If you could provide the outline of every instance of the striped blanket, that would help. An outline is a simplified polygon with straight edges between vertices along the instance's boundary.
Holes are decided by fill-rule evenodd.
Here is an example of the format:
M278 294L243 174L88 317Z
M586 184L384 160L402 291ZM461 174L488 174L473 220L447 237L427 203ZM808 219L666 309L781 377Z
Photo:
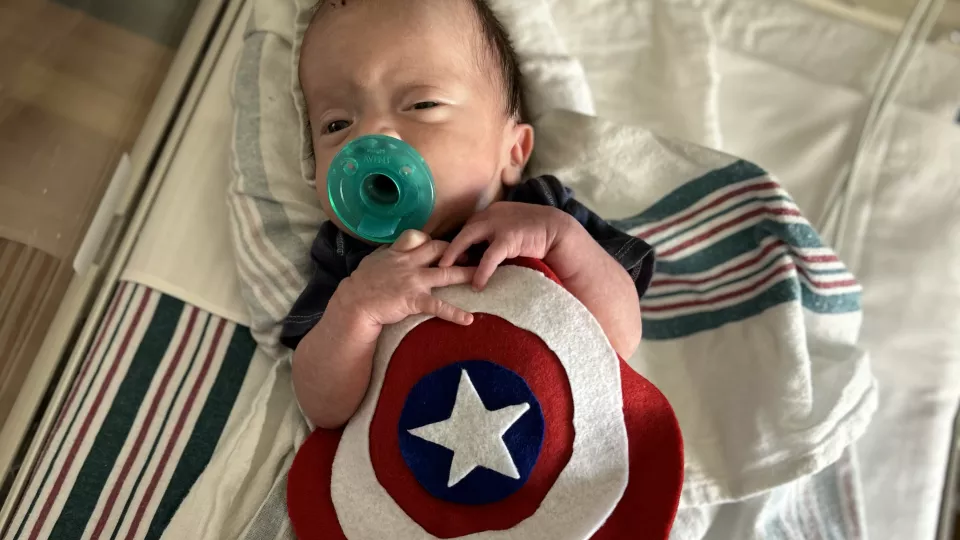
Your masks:
M255 346L248 329L140 285L123 282L117 288L107 314L52 430L46 434L42 451L33 468L26 489L4 537L29 539L114 538L159 538L193 484L210 461L248 371Z
M800 301L804 307L816 313L854 313L859 311L860 286L832 250L822 244L819 237L781 187L756 165L738 160L683 185L641 213L629 218L613 221L616 227L643 238L654 247L658 257L656 275L641 303L643 310L644 338L656 340L676 339L758 315L768 308L785 302Z

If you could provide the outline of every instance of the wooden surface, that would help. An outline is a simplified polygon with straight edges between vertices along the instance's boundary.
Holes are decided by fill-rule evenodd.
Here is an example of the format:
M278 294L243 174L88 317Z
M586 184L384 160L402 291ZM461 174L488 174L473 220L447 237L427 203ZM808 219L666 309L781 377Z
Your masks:
M0 426L4 423L30 367L30 360L34 356L44 337L46 328L69 281L69 271L65 272L59 260L37 249L0 238Z
M130 150L172 59L174 50L147 38L58 3L41 0L0 0L0 426L6 417L71 278L73 258L121 154ZM176 7L177 1L170 1L172 17L156 19L158 25L168 24L170 19L183 17Z
M0 4L0 237L38 248L58 258L70 258L89 219L122 152L130 148L172 58L172 50L147 39L55 3L36 0L3 0Z

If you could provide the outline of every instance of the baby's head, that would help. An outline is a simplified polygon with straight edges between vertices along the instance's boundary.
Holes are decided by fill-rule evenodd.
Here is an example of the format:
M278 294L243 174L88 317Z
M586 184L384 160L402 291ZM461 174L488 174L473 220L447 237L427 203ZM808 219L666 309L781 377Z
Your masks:
M335 220L326 195L326 171L334 156L346 143L362 135L383 134L402 139L417 149L430 166L436 185L435 209L424 230L436 237L461 226L470 216L499 198L505 187L518 183L533 147L533 129L521 121L520 77L515 56L505 32L483 0L327 0L321 3L304 37L300 59L299 76L307 107L316 161L318 196L328 216Z

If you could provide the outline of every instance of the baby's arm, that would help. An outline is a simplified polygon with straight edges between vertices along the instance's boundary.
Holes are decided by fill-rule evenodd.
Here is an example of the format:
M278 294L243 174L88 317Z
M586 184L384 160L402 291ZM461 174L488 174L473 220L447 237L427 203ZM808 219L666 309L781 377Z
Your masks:
M638 295L634 282L624 268L597 243L575 218L563 211L553 207L512 202L498 202L472 217L454 240L440 262L441 267L449 266L473 244L485 241L491 243L478 267L474 281L475 288L482 289L499 264L508 258L529 257L542 259L557 275L571 293L581 301L597 319L615 350L624 359L629 358L638 346L642 330Z
M342 299L344 288L338 288L320 321L305 335L294 352L292 368L293 388L302 412L317 427L332 429L343 425L357 409L368 385L376 342L380 332L379 328L358 316L356 310L345 305Z
M431 268L449 245L445 242L431 240L423 232L407 231L392 247L379 250L366 258L352 275L341 282L328 304L322 318L299 343L293 357L293 385L300 407L309 420L318 427L331 429L342 426L356 411L368 387L376 344L383 326L401 321L409 315L428 314L459 324L470 324L473 316L430 295L432 288L471 282L475 270L467 268Z
M613 347L623 359L629 359L636 350L640 342L642 331L641 313L637 289L632 279L625 269L599 245L575 219L571 218L572 225L559 237L554 247L543 260L555 273L569 291L585 305L599 322Z

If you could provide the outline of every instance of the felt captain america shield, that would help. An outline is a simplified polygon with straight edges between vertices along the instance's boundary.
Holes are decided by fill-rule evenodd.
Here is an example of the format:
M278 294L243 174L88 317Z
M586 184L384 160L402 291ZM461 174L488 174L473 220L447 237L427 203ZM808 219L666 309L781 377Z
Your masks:
M443 538L562 539L667 538L677 506L682 480L682 439L672 409L658 390L619 359L589 311L560 285L550 270L538 261L521 260L499 268L484 291L476 294L467 287L449 287L435 294L476 314L473 325L462 327L431 318L413 317L383 330L375 356L369 391L356 414L342 431L315 430L298 452L288 478L288 511L299 538Z

